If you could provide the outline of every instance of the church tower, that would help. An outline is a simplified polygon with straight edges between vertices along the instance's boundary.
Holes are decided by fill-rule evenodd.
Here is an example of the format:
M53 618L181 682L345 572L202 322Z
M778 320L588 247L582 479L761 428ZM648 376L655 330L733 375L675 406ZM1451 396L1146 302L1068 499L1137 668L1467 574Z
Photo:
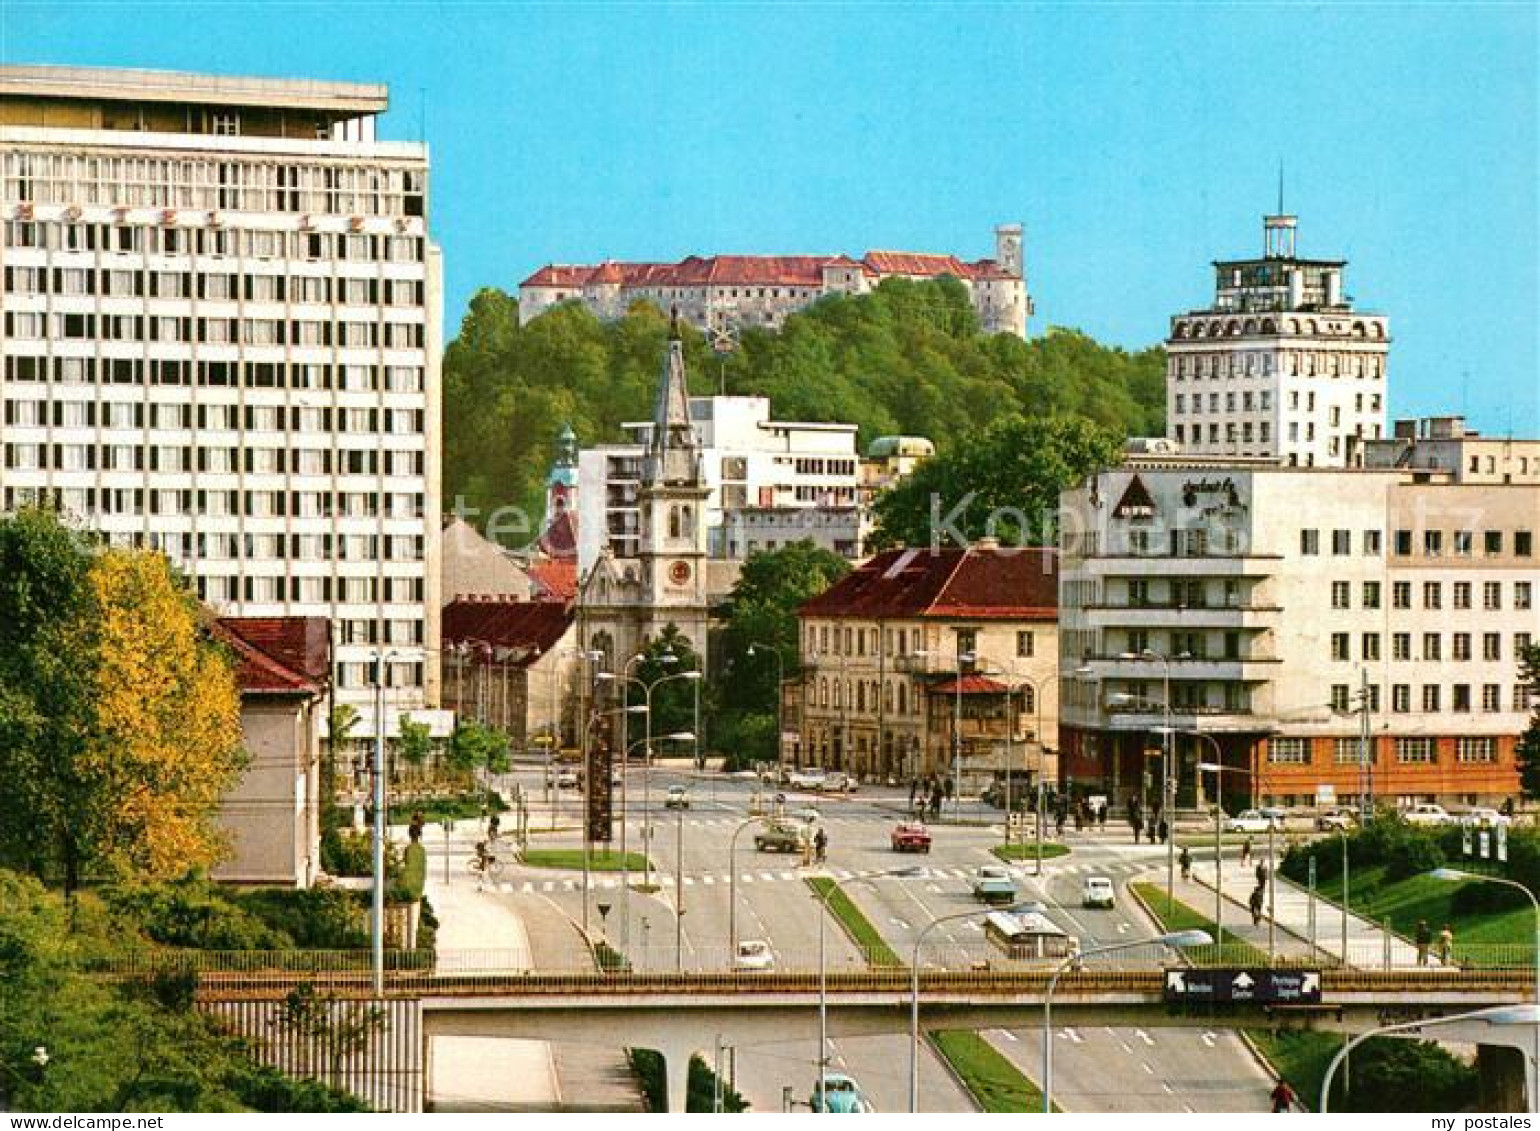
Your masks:
M707 595L707 552L706 501L710 493L704 478L700 448L690 419L688 389L682 349L676 325L670 339L658 390L638 495L640 517L638 558L643 605L649 609L650 635L672 622L689 637L693 648L704 657L706 645Z

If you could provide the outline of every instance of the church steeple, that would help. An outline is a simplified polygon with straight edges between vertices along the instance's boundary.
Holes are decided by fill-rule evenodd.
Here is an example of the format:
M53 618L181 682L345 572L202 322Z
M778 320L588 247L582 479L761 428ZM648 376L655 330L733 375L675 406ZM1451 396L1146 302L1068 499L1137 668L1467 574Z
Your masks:
M650 485L696 485L700 479L700 456L689 414L688 387L676 313L672 316L670 339L655 403L652 428L644 471L644 482Z

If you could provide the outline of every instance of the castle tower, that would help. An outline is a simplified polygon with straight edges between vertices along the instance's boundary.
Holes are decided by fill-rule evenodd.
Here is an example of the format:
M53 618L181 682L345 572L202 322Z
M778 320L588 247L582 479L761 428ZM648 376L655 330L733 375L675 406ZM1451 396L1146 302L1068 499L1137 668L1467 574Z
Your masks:
M1023 277L1022 225L1018 224L1001 224L995 228L996 244L996 263L1004 274L1019 279Z

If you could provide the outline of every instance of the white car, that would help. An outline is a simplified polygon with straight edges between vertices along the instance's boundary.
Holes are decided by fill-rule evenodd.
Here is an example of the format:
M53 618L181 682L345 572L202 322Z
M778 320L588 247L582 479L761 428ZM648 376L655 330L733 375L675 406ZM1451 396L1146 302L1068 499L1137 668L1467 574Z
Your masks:
M1462 825L1478 828L1495 828L1500 825L1511 825L1511 819L1494 808L1473 808L1461 814L1459 820Z
M847 793L854 792L857 788L857 783L854 778L842 772L835 772L826 775L818 788L823 792L836 793Z
M734 961L735 969L742 971L768 971L774 969L774 957L769 943L763 940L743 940L738 943Z
M793 788L807 790L819 790L823 788L827 776L823 770L818 768L808 768L799 770L791 770L787 776L787 784Z
M1082 896L1082 906L1088 908L1101 908L1112 909L1115 905L1115 888L1110 878L1099 876L1089 876L1083 881Z
M1426 803L1415 804L1401 813L1407 824L1427 826L1440 826L1453 823L1454 819L1443 807L1436 804Z
M555 783L558 789L576 789L580 787L580 777L575 769L562 769L556 775Z
M816 807L810 806L805 806L793 812L792 816L796 819L803 821L809 824L814 824L821 821L821 813Z
M691 804L689 793L685 786L673 785L668 788L665 799L665 809L689 809Z
M1267 832L1271 829L1280 829L1283 823L1276 818L1266 815L1262 810L1248 809L1229 819L1225 826L1228 832L1237 833L1258 834Z

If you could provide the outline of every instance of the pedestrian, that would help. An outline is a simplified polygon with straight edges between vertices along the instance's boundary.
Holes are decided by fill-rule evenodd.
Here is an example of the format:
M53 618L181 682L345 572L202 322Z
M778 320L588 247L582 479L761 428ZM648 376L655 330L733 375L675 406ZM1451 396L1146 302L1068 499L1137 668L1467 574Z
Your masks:
M491 858L485 841L478 841L475 847L477 862L477 873L478 877L477 890L481 891L485 889L485 883Z
M1158 838L1160 843L1165 843L1170 835L1169 825L1163 817L1159 822L1158 829Z
M1252 841L1249 836L1244 839L1241 849L1240 862L1243 867L1250 862L1252 854Z
M908 806L911 812L914 810L916 798L919 788L919 783L918 778L912 778L909 788L909 795Z
M500 831L500 818L497 813L493 813L488 820L488 840L494 843L497 841Z
M1264 901L1264 889L1259 886L1253 890L1250 897L1249 904L1254 926L1258 926L1261 924Z
M1179 862L1183 881L1190 881L1191 877L1192 861L1191 853L1189 848L1184 846L1179 857Z
M814 843L817 861L822 862L825 860L828 839L826 831L823 827L819 827L814 838Z
M1152 844L1156 843L1157 835L1159 827L1153 817L1147 827L1147 832L1148 842Z
M1280 1078L1270 1094L1273 1113L1288 1113L1298 1102L1296 1094L1287 1082Z
M1437 940L1437 954L1440 964L1444 966L1450 966L1452 957L1453 936L1451 926L1446 923L1439 934Z
M1109 808L1109 804L1105 800L1098 809L1098 827L1103 831L1105 831Z
M1256 867L1255 872L1258 887L1265 887L1267 883L1269 871L1268 865L1266 861L1259 861Z
M1426 919L1420 919L1415 929L1414 940L1417 951L1417 966L1428 966L1429 951L1432 941L1432 934L1431 929Z
M1084 831L1084 816L1083 809L1077 805L1075 812L1075 829L1078 833Z
M1139 843L1143 828L1141 820L1136 812L1130 819L1130 823L1132 828L1134 841L1136 845Z
M1064 832L1066 816L1064 810L1061 808L1055 812L1055 827L1057 836L1062 837Z

